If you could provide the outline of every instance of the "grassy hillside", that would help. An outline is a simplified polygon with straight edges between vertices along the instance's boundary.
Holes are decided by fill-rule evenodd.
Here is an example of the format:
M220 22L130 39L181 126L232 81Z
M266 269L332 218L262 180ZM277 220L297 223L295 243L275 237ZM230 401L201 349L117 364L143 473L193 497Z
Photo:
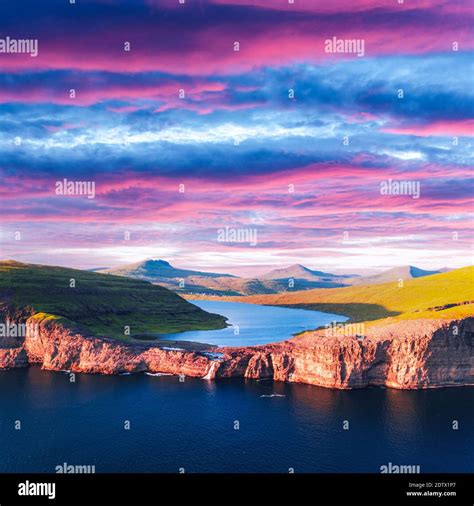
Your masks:
M328 289L321 289L282 294L241 297L234 299L243 302L298 307L323 311L349 316L352 321L364 321L375 320L391 316L401 319L414 318L454 318L474 315L474 267L467 267L448 272L404 281L403 287L399 287L396 281L384 284Z
M37 313L43 313L55 319L60 318L81 325L95 335L122 338L128 338L124 333L124 326L130 326L130 335L152 333L170 333L188 330L205 330L225 327L225 320L222 316L208 313L186 301L174 293L162 287L143 281L73 269L20 263L11 261L0 262L0 303L8 303L20 308L31 307ZM70 287L71 279L75 279L75 287Z
M346 279L347 285L361 285L380 284L399 281L399 279L408 280L432 275L441 273L443 271L431 271L422 269L410 265L402 266L392 268L375 275Z

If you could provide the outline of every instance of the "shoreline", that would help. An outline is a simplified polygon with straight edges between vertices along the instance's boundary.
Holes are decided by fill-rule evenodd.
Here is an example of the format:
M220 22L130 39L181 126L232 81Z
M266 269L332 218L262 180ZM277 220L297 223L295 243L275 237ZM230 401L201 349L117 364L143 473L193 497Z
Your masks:
M447 386L469 386L474 384L474 358L472 352L472 342L474 334L474 317L458 320L437 320L431 319L405 320L368 327L363 340L350 336L327 336L321 330L307 331L279 343L242 347L225 347L205 346L198 351L166 349L166 344L173 346L173 340L166 343L122 342L82 335L57 323L46 320L41 322L39 336L27 336L20 345L0 348L0 370L38 364L47 370L65 370L82 373L115 374L143 372L181 375L211 380L234 377L311 384L328 388L347 389L377 386L399 389L437 388Z

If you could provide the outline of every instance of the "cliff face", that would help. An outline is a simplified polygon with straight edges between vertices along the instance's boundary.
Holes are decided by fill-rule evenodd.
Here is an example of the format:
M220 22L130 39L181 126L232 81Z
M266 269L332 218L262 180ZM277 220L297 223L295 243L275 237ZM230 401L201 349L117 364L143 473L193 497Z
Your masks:
M409 320L386 325L369 327L364 338L360 340L353 336L329 337L322 331L308 332L284 343L260 347L261 351L245 349L227 350L232 359L217 371L217 376L239 375L245 363L244 376L253 378L260 377L272 377L276 380L306 383L333 388L356 388L374 385L406 389L474 384L474 318L468 318L460 321L422 320Z
M162 349L163 344L126 343L115 340L89 337L50 321L39 321L35 332L27 332L24 338L8 339L0 338L0 369L22 367L36 363L49 370L68 370L74 372L113 374L128 372L160 372L212 379L229 377L270 378L280 381L307 383L332 388L358 388L373 385L407 389L474 384L474 316L460 320L409 320L388 324L368 327L364 339L358 339L354 336L327 336L324 331L308 332L284 342L262 346L237 348L219 348L219 354Z
M128 372L159 372L201 377L210 366L210 362L205 354L195 352L177 351L170 351L143 343L126 343L111 339L88 337L54 323L43 321L36 328L36 332L28 333L21 346L24 350L29 363L41 364L44 369L51 370L66 370L75 372L111 374L118 374Z

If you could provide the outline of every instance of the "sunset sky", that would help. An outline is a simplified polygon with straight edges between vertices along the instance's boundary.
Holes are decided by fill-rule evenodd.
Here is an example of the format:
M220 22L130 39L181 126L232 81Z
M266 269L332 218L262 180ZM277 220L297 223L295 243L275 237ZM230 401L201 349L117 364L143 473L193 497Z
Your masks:
M424 268L457 267L472 264L473 186L472 162L474 122L473 9L471 1L330 0L206 0L90 0L27 0L0 3L0 38L38 39L38 56L0 53L0 257L29 262L88 268L119 265L152 257L166 259L176 266L247 275L296 263L331 272L369 272L407 263ZM56 183L63 180L95 182L95 197L55 194ZM325 41L331 38L364 40L364 55L325 52ZM257 230L257 245L217 241L219 228ZM420 196L380 194L381 184L389 180L419 183Z

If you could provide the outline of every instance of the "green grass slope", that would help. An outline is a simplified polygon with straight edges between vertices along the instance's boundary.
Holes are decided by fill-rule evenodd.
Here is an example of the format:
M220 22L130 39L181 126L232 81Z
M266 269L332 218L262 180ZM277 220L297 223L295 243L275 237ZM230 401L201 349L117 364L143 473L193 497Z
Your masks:
M329 289L320 289L273 295L242 297L234 300L254 303L298 307L334 313L349 316L352 321L366 321L375 320L391 316L399 319L422 318L458 318L474 315L474 267L470 266L439 274L404 281L401 288L396 281L382 284Z
M9 304L19 308L30 307L35 312L53 319L61 318L84 327L94 335L126 339L125 326L130 327L130 334L171 333L189 330L203 330L225 328L225 318L219 315L208 313L186 301L171 291L144 281L66 268L21 263L13 261L2 261L0 265L0 304ZM76 287L69 287L73 278Z

